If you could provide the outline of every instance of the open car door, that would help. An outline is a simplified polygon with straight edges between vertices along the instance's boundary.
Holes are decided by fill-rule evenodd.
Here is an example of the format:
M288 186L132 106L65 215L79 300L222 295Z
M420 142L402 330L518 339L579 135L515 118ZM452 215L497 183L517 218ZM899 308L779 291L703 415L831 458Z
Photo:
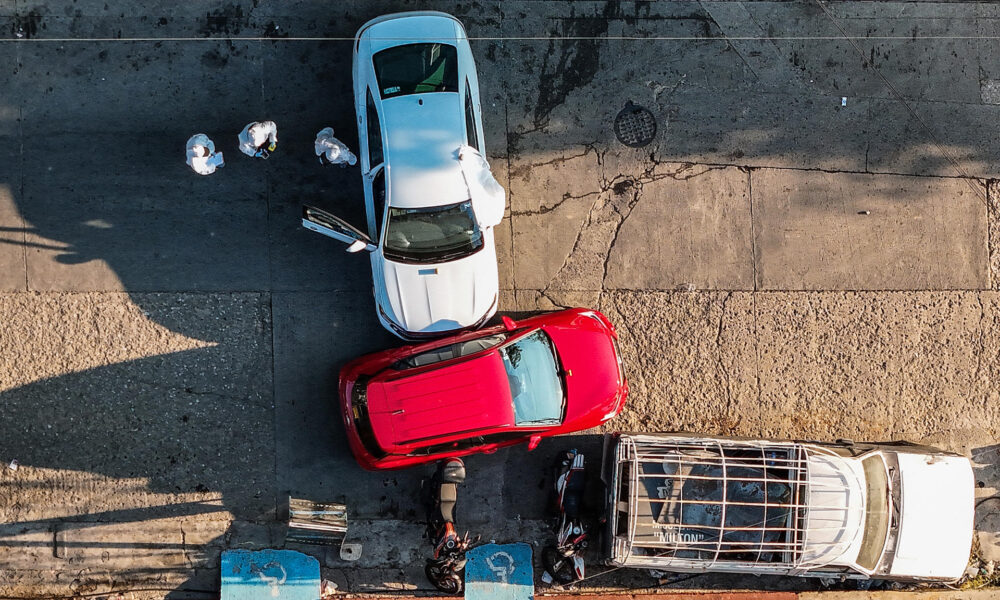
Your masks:
M302 215L302 224L305 228L348 244L347 252L357 252L363 250L370 252L375 250L376 246L368 236L352 226L342 219L315 207L304 205Z

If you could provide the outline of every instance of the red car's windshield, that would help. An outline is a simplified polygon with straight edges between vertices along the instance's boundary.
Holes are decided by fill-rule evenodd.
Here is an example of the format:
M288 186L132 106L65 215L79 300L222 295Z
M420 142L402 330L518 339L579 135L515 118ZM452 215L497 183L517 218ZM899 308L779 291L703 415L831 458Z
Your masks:
M542 330L538 330L499 350L504 365L513 401L516 426L548 425L561 423L564 411L564 391L556 355L551 339Z

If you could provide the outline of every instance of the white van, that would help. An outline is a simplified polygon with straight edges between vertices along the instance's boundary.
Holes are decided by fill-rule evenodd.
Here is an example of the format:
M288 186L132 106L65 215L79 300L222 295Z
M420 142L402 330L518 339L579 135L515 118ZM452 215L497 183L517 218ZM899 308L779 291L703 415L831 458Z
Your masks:
M973 537L974 479L969 459L933 448L907 443L826 443L715 438L688 434L614 434L606 438L602 476L606 487L607 530L604 539L606 559L610 565L684 572L714 572L950 582L961 578L967 565Z

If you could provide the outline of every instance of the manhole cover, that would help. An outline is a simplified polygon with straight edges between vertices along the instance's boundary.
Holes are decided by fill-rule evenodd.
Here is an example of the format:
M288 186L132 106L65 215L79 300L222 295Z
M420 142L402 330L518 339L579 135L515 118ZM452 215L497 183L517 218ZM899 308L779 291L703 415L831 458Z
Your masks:
M614 122L614 129L617 139L628 147L642 147L648 145L655 137L657 130L656 120L651 112L647 109L629 102L617 115Z

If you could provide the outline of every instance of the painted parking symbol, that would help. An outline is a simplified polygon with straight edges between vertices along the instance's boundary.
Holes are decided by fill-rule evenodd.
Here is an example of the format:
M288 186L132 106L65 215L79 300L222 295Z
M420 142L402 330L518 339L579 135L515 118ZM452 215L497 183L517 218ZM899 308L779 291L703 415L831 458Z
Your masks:
M286 550L264 550L260 551L238 550L226 550L221 555L221 581L220 600L315 600L320 597L320 572L319 563L315 558L296 551Z
M496 575L499 582L503 583L507 583L508 576L514 572L515 568L514 560L512 556L506 552L502 551L498 551L487 558L487 563L490 568Z
M534 585L530 545L522 543L500 545L490 544L471 549L466 556L468 560L465 573L466 589L465 600L531 600L534 595Z

